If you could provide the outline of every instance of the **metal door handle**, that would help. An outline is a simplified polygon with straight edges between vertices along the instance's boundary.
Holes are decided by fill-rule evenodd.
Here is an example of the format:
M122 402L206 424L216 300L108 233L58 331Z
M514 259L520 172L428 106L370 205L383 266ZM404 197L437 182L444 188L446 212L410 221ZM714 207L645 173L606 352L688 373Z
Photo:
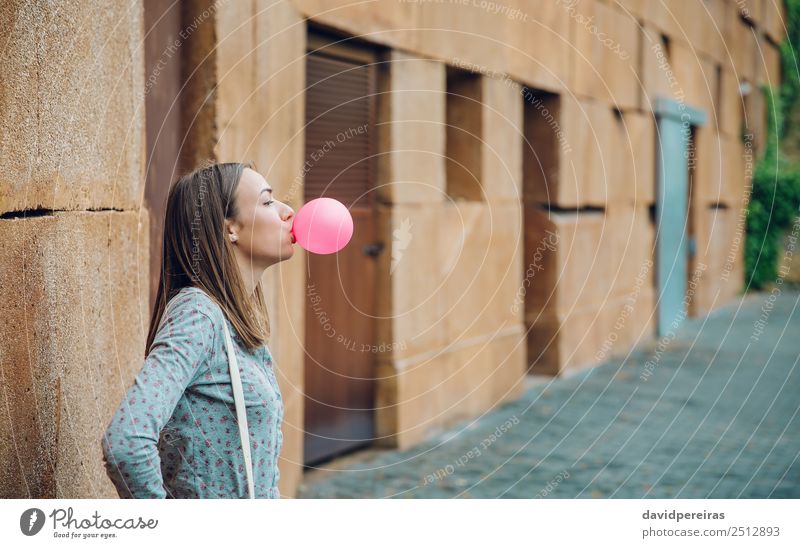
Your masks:
M381 242L375 242L377 243L368 244L363 246L363 252L366 256L375 257L380 254L384 247L384 244Z

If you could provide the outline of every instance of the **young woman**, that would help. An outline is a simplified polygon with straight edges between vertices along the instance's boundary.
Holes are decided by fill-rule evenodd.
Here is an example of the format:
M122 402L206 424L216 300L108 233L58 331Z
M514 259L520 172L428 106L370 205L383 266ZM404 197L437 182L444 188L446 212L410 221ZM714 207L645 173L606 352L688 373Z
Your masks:
M292 257L294 239L290 233L294 210L274 198L268 182L247 164L229 163L206 165L179 179L169 191L165 220L161 276L147 340L144 364L107 428L102 443L106 469L121 498L248 498L249 490L231 380L223 324L229 328L243 388L250 443L255 498L280 498L278 461L283 439L281 428L284 409L271 354L266 345L270 330L260 279L267 267Z

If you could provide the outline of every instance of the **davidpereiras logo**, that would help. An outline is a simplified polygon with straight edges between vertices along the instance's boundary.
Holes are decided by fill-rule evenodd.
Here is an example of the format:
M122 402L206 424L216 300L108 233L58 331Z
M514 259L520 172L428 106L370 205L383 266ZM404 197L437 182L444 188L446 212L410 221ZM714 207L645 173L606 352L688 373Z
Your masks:
M43 511L37 508L32 508L23 512L20 518L20 528L23 534L27 536L32 536L37 534L43 528L45 521L45 515Z

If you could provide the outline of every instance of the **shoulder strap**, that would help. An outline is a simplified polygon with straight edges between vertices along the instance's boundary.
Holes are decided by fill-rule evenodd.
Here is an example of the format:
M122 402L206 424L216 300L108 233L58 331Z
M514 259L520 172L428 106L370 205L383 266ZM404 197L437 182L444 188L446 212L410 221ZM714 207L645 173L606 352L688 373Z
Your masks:
M226 323L223 317L223 327L224 331L235 404L242 448L243 449L249 494L249 498L255 498L252 467L247 419L242 386L236 358L230 334Z

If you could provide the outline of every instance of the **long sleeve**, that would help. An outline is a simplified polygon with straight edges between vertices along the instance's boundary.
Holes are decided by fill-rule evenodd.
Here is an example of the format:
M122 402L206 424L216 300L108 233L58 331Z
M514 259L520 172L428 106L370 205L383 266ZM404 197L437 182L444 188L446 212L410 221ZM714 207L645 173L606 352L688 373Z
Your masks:
M166 498L166 492L164 487L157 444L163 427L168 422L186 387L190 385L213 347L215 337L212 319L191 298L180 294L171 305L154 340L153 346L133 384L129 389L107 428L101 443L107 472L121 498Z

